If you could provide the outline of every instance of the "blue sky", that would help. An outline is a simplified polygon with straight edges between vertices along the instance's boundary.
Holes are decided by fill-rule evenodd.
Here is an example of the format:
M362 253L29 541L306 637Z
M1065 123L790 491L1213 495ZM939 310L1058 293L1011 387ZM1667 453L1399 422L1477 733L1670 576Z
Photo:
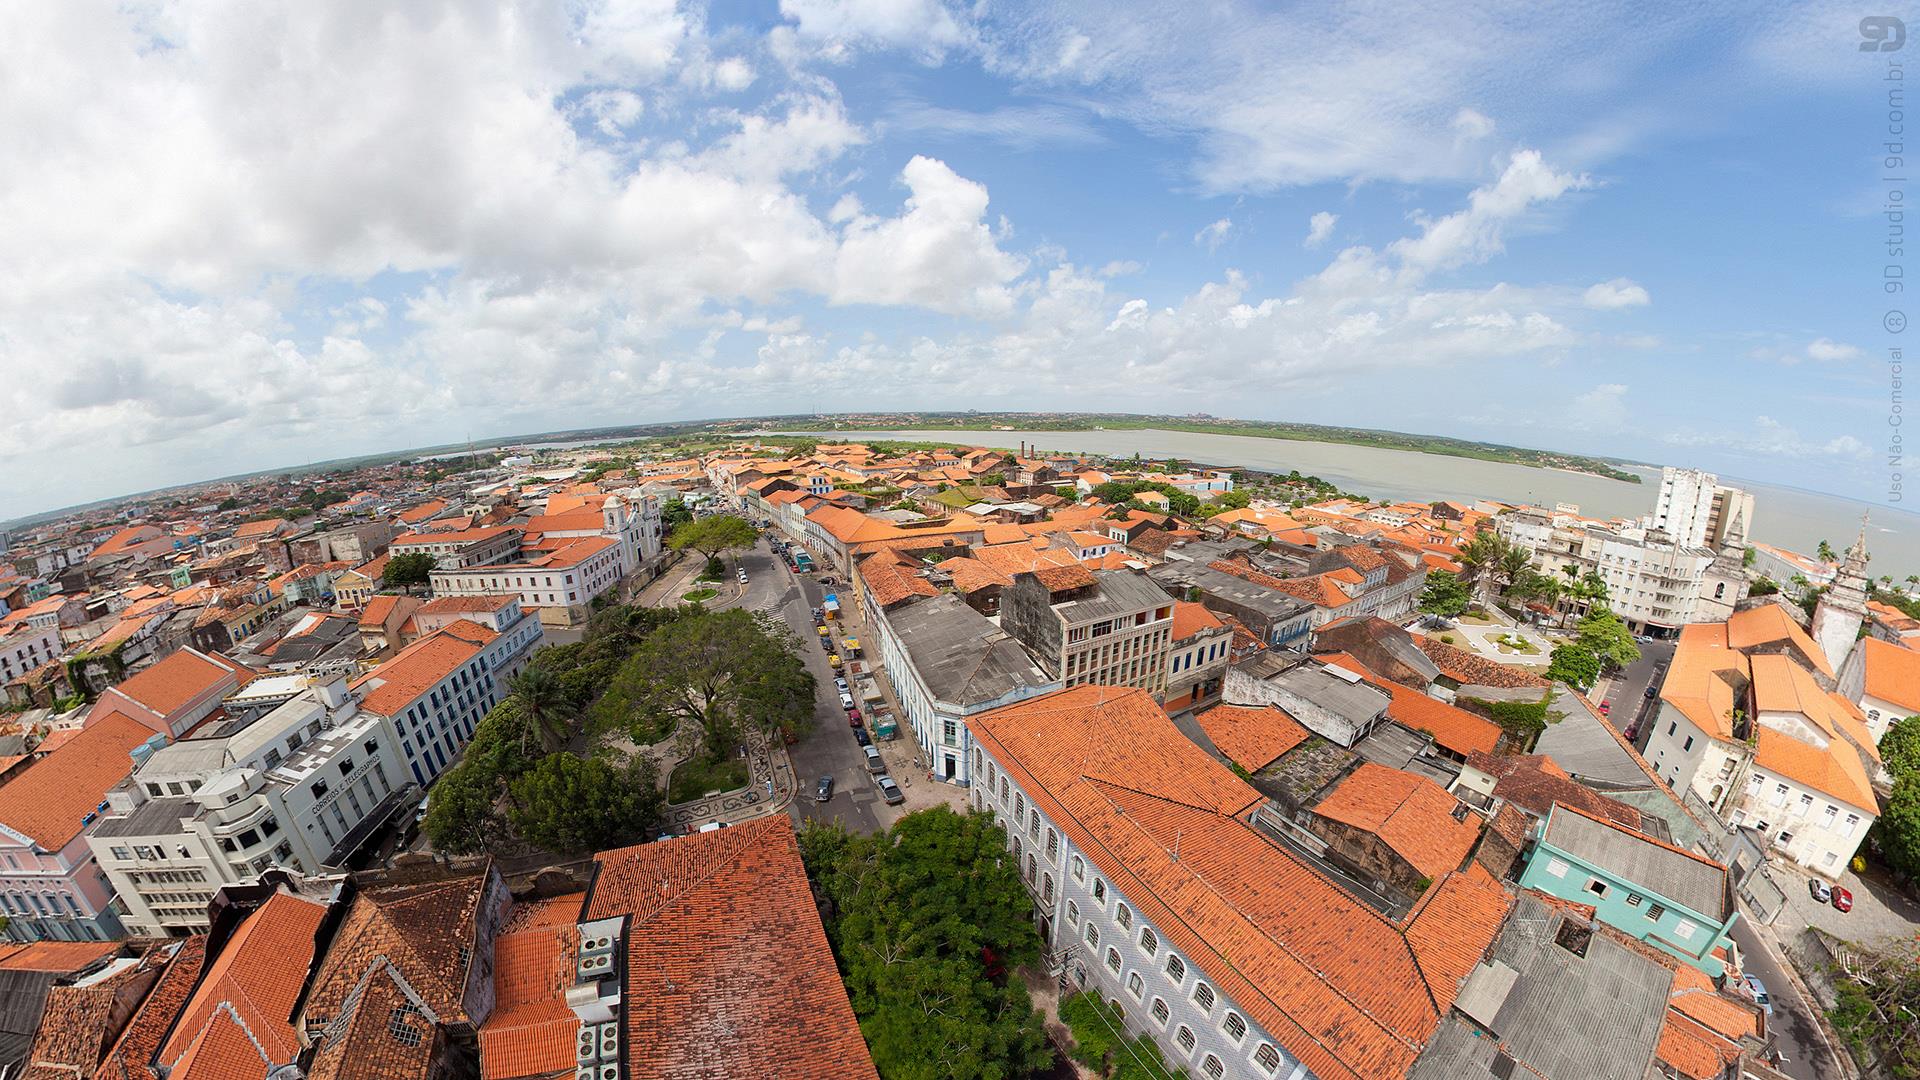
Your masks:
M1592 5L1551 13L1526 5L948 4L936 0L446 3L390 5L13 5L0 20L0 368L2 517L212 475L408 446L558 428L804 409L965 408L1185 411L1413 430L1681 464L1883 501L1888 402L1877 181L1887 56L1859 52L1858 13L1827 5Z

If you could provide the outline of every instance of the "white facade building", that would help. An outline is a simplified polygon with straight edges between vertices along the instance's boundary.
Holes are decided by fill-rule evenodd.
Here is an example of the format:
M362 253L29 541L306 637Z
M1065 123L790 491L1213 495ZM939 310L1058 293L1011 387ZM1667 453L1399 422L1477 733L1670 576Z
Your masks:
M383 718L408 780L425 787L458 760L480 719L508 693L498 677L503 659L513 654L510 642L482 625L463 620L415 642L353 684L361 709Z
M108 809L87 841L115 889L123 920L135 933L180 936L208 929L207 901L224 884L250 882L269 866L287 867L309 875L340 866L395 812L417 800L417 787L407 782L384 718L361 710L341 676L310 686L272 710L251 719L226 720L205 737L181 741L150 752L127 780L108 794Z

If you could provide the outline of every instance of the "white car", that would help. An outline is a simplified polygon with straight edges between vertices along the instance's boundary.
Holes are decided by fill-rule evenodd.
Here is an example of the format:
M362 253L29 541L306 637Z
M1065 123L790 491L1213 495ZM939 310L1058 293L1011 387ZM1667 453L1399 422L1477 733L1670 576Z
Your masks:
M842 709L851 709L855 707L855 702L849 693L841 692L839 696Z

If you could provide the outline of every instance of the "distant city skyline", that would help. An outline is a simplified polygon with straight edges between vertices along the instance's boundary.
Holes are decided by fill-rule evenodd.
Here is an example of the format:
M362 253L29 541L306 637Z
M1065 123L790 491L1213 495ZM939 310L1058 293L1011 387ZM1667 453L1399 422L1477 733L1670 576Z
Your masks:
M565 430L706 416L954 408L1185 412L1396 430L1686 466L1885 503L1887 412L1876 125L1884 58L1859 51L1858 13L1831 6L1345 9L1063 4L1005 10L920 0L781 3L210 7L17 6L0 13L0 244L0 405L0 519L257 469L464 441L470 433Z

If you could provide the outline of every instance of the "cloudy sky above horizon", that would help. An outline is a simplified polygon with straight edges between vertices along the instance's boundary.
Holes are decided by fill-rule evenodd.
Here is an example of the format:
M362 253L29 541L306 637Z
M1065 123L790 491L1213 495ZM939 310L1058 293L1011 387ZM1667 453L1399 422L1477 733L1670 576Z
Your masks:
M691 417L914 407L1186 412L1390 428L1698 466L1879 501L1887 420L1880 165L1885 58L1859 52L1858 13L1827 5L1585 5L1547 12L1512 3L1307 5L784 0L342 3L61 3L0 7L0 478L0 518L239 471L476 437Z

